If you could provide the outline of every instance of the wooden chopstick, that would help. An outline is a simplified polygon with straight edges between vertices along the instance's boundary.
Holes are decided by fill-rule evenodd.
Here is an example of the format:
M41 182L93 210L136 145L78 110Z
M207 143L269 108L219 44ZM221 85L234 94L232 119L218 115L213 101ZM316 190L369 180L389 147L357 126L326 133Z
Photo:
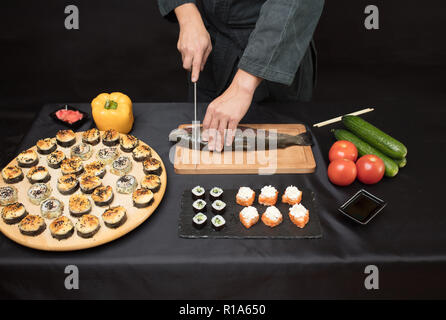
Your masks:
M320 127L337 122L341 121L342 120L342 116L337 116L339 117L334 118L321 122L314 124L313 127ZM366 108L346 115L359 115L370 112L374 110L374 108Z

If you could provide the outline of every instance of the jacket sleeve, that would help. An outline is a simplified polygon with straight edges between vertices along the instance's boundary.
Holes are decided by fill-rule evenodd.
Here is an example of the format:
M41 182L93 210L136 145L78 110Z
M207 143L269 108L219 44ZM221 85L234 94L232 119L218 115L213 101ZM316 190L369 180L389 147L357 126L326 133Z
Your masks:
M158 0L158 5L161 15L169 20L174 21L176 21L176 17L173 13L173 10L177 7L184 4L189 3L196 3L196 0Z
M248 43L240 60L238 66L241 69L261 78L274 82L290 85L293 81L301 61L305 54L311 40L323 8L324 0L267 0L262 7L255 27L249 38Z

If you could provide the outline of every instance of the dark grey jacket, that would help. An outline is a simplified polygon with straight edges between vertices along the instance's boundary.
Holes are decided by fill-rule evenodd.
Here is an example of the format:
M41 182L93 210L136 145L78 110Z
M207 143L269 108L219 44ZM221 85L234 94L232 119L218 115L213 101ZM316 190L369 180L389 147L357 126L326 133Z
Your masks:
M323 8L324 0L158 0L159 7L162 15L170 19L174 19L173 10L178 6L185 3L195 3L199 8L212 39L213 45L213 51L208 61L205 71L200 76L199 87L214 91L218 95L229 85L237 69L242 69L252 74L265 79L256 92L257 100L262 100L269 97L279 100L310 100L315 80L315 69L316 59L314 47L312 43L312 37Z

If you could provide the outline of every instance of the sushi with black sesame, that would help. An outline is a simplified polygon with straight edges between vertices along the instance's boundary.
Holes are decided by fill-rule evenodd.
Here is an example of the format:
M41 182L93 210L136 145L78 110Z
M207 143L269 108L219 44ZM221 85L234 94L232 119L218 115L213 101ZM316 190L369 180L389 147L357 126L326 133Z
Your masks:
M18 202L16 202L3 207L2 212L2 217L3 221L7 224L15 224L19 222L28 214L23 204Z
M56 169L60 168L62 161L66 159L66 157L64 153L62 151L58 150L53 152L47 156L47 163L50 168Z
M138 162L141 162L151 157L151 149L149 146L145 145L140 145L133 149L132 154L134 160Z
M138 146L139 142L139 140L135 137L129 134L121 134L119 139L121 150L124 152L131 152Z
M204 212L206 212L206 202L204 200L200 199L194 201L192 205L193 209L195 213Z
M226 207L226 203L218 199L214 201L211 206L212 208L212 212L215 214L223 214L225 211Z
M223 189L222 189L218 187L215 187L211 189L209 193L210 197L211 200L214 201L222 198L223 196Z
M202 229L206 224L207 220L207 216L205 214L201 213L197 213L193 218L192 220L194 227L198 229Z
M200 186L197 186L193 188L191 192L192 192L192 198L195 200L200 199L204 199L205 197L205 190L204 188Z
M51 177L48 171L45 167L41 166L35 166L31 168L30 168L27 174L28 179L31 184L40 183L45 183L49 181Z
M106 172L106 167L105 162L101 161L94 161L90 163L89 163L84 166L84 170L87 174L91 174L96 176L102 179L105 176Z
M50 232L53 238L60 240L66 239L70 237L71 237L74 232L74 226L72 222L68 217L64 216L61 216L57 218L49 225Z
M83 142L94 146L95 145L97 145L100 141L100 133L98 129L94 128L91 129L86 131L82 134L82 140Z
M103 162L107 165L111 164L117 157L118 159L119 153L120 153L118 148L116 147L112 147L108 148L103 148L99 149L97 153L96 152L96 157L98 160Z
M215 215L211 220L212 228L213 226L214 230L219 231L224 228L224 227L226 223L225 219L220 215Z
M112 164L111 173L116 174L114 175L122 176L130 172L132 168L132 162L129 157L125 156L121 156L114 160Z
M154 158L149 158L143 162L143 170L146 175L149 174L157 174L157 175L161 174L162 169L161 164L161 163L158 159Z
M113 191L111 186L102 186L95 189L92 194L91 197L95 204L102 207L110 205L113 200L114 196Z
M38 153L42 154L43 155L47 155L53 152L57 149L56 139L54 138L46 138L37 141L36 146Z
M91 194L96 188L101 186L102 182L100 178L94 175L86 173L79 178L79 182L81 191L86 194Z
M40 216L36 215L27 215L20 221L18 226L19 230L23 235L30 236L36 236L42 233L46 228L45 220Z
M17 162L20 167L25 168L29 168L34 166L38 164L39 159L37 154L34 150L30 149L27 150L22 152L17 156Z
M18 198L18 190L13 186L6 186L4 187L0 187L0 204L1 206L5 206L16 202Z
M87 160L91 157L92 153L92 149L91 145L85 143L81 143L77 145L76 145L71 148L71 157L78 157L82 159L83 160Z
M92 237L99 231L100 227L99 219L94 215L90 214L86 214L79 218L78 220L75 227L79 236L83 238L90 238Z
M63 211L64 205L62 202L57 199L53 198L49 198L41 202L40 207L41 214L44 218L49 219L53 219L58 217L61 216Z
M102 143L107 146L112 147L110 146L115 146L120 143L119 142L120 135L117 131L113 129L108 129L110 130L105 131L103 135L102 136Z
M68 158L62 161L60 168L63 175L72 174L76 174L74 175L78 176L83 173L84 169L82 161L82 159L78 157L71 157L73 158Z
M69 197L69 210L70 214L74 217L80 217L85 214L87 214L91 211L92 207L91 203L87 196L82 194L75 194Z
M59 130L56 135L56 140L58 145L65 148L73 146L76 142L76 136L74 132L72 130L68 129L66 130Z
M161 180L159 176L158 175L150 174L144 177L141 182L141 187L146 188L150 190L155 193L156 192L160 189L161 184Z
M105 225L110 228L117 228L124 224L127 219L127 215L126 210L125 208L121 206L117 206L117 207L110 208L104 211L105 212L101 215Z
M131 175L124 175L117 180L116 184L116 188L119 193L125 194L129 194L133 192L137 187L137 181L135 177Z
M68 175L64 175L58 178L57 187L58 191L63 195L70 195L77 191L79 187L79 182L75 174L70 174Z
M149 206L152 201L154 197L153 192L148 189L144 188L140 188L135 190L132 195L133 205L137 208L144 208Z
M10 165L1 170L3 171L1 173L4 182L8 184L12 184L17 183L23 180L24 176L22 171L21 168L15 165Z
M48 184L42 183L36 183L31 186L28 190L27 194L30 201L32 203L36 205L40 205L41 202L47 199L50 195L52 191L52 189Z

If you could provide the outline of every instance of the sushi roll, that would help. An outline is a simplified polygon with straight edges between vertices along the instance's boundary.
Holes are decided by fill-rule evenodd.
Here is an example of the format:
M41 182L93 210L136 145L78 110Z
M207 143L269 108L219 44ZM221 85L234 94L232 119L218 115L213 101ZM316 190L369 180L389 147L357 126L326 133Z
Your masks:
M61 171L63 175L74 174L78 176L83 173L84 169L82 162L82 159L78 157L74 157L63 160L61 164Z
M75 227L79 236L83 238L90 238L92 237L99 231L100 227L99 219L94 215L90 214L85 214L78 220Z
M195 213L204 212L206 212L206 202L204 200L200 199L194 201L192 205L193 209Z
M102 219L103 219L105 225L110 228L117 228L124 224L127 219L127 214L125 208L121 206L117 206L117 207L110 208L106 210L105 211L102 215Z
M246 206L248 207L243 208L240 213L239 216L241 223L248 229L258 222L259 218L259 216L258 212L256 208L251 206Z
M205 197L205 190L204 188L200 186L197 186L193 188L191 192L192 192L192 198L195 200L200 199L204 199Z
M74 232L74 226L72 222L68 217L64 216L61 216L56 219L49 225L49 229L51 234L54 239L61 240L66 239L72 236Z
M302 198L302 191L300 191L297 187L293 186L288 186L282 196L282 202L291 205L299 204L301 202Z
M20 222L18 226L19 230L23 235L30 236L36 236L40 234L46 229L46 225L44 219L41 217L37 215L26 215Z
M5 187L0 187L0 204L1 206L5 206L16 202L18 198L18 190L13 186L3 186Z
M15 224L19 222L28 214L23 204L18 202L16 202L8 205L2 208L2 217L3 221L7 224Z
M220 200L215 200L212 204L212 212L215 214L223 214L225 211L226 207L226 203Z
M104 162L102 161L94 161L84 166L84 169L87 174L91 174L96 176L102 179L105 176L106 172L106 166Z
M289 212L289 216L291 220L296 226L303 229L308 222L309 220L309 211L301 204L295 204L290 208Z
M218 187L215 187L211 189L209 193L210 197L211 200L214 201L220 199L222 199L223 193L223 189L222 189Z
M41 202L47 199L50 195L52 191L51 187L47 184L41 183L36 183L29 188L27 194L30 201L32 203L36 205L40 205Z
M100 133L98 129L94 128L91 129L86 131L82 134L82 141L87 144L93 145L93 146L98 144L100 141Z
M259 204L261 204L267 206L273 206L276 204L278 197L278 192L275 187L274 187L270 185L268 186L264 186L261 190L261 192L259 196Z
M79 178L79 182L81 191L86 194L91 194L96 188L101 186L102 182L100 178L94 175L86 173Z
M21 168L15 165L11 165L4 168L1 173L3 179L5 183L10 184L18 183L18 182L22 181L24 176L22 171Z
M110 130L105 131L102 136L102 143L106 146L113 147L111 146L116 146L119 142L120 135L117 131L113 129L108 129Z
M89 213L91 211L92 207L91 203L87 196L82 194L75 194L69 197L69 210L70 214L74 217L80 217L85 214Z
M96 158L100 161L102 161L107 165L111 164L119 155L119 151L118 148L114 147L110 147L110 148L100 148L96 154Z
M39 160L37 153L33 150L32 149L28 149L28 150L22 152L16 157L19 166L23 168L29 168L34 166L38 164Z
M41 202L40 207L41 214L44 218L49 219L53 219L58 217L62 215L64 206L62 202L54 198L50 198Z
M95 189L92 194L91 197L97 206L106 206L110 205L113 200L114 196L114 194L111 186L103 186Z
M41 166L35 166L31 168L30 168L27 174L28 179L31 184L40 183L45 183L49 181L51 177L48 171L45 167Z
M79 182L77 179L76 175L72 174L68 174L70 175L64 175L60 177L59 178L57 184L57 188L59 192L63 195L70 195L77 191L79 187Z
M266 210L262 215L261 219L264 224L270 227L275 227L280 224L283 220L283 218L281 212L274 206L268 206Z
M130 158L126 156L121 156L114 160L112 164L111 173L116 174L114 175L122 176L126 174L131 171L132 167L132 162Z
M83 160L87 160L91 157L92 153L92 149L91 145L85 143L81 143L77 145L72 147L71 150L71 157L78 157L82 159Z
M145 145L140 145L133 149L132 154L134 160L140 162L150 158L151 156L151 149L149 146Z
M192 220L194 227L198 229L202 229L206 224L207 220L207 216L205 214L201 213L197 213L193 218Z
M119 139L120 145L121 150L124 152L131 152L138 146L139 142L139 140L135 137L129 134L121 134Z
M236 196L236 203L243 206L247 206L247 207L252 205L255 199L255 191L248 187L240 187Z
M116 188L119 193L125 194L129 194L133 192L137 187L137 181L135 177L131 175L124 175L117 180L116 184Z
M213 226L214 230L219 231L224 228L224 227L226 223L225 219L220 215L215 215L211 220L212 228Z
M72 130L68 129L66 130L59 130L56 135L56 138L57 144L61 146L62 147L67 148L73 146L76 142L76 136L74 132Z
M42 154L43 155L47 155L53 152L57 149L56 139L54 138L46 138L37 141L36 146L38 153Z
M50 168L56 169L60 168L62 161L66 159L66 157L64 153L62 151L58 150L53 152L47 156L47 163Z
M161 180L159 176L158 175L150 174L144 177L141 182L141 187L146 188L150 190L155 193L156 192L160 189L161 184Z
M153 193L149 189L143 188L139 188L134 191L132 195L133 205L137 208L144 208L149 206L152 201L154 197Z
M159 175L161 172L162 171L161 162L155 158L149 158L143 162L143 170L146 175L149 174L155 174Z

